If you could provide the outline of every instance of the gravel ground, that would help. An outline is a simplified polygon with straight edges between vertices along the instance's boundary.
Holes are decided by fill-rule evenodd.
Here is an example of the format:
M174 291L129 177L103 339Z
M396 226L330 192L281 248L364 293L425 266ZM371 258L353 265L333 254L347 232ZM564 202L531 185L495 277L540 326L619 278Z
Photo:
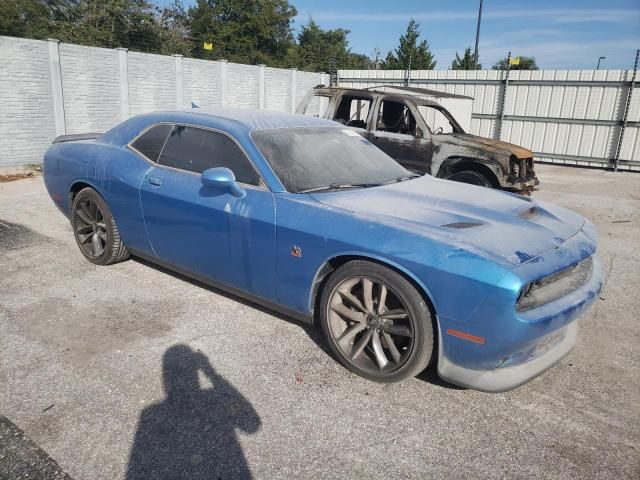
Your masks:
M317 331L137 260L110 267L95 267L82 258L74 242L70 226L49 200L40 177L0 184L0 410L76 479L127 478L350 478L640 478L640 295L640 178L639 174L539 166L542 188L535 196L576 210L593 220L599 228L607 285L594 307L582 319L578 346L568 358L542 376L515 391L491 395L452 387L429 372L402 384L378 385L352 375L327 355Z

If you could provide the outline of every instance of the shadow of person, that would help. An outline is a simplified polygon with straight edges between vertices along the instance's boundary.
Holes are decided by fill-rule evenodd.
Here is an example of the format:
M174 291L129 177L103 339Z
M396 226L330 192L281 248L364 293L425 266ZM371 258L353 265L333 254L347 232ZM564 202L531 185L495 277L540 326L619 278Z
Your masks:
M250 403L229 383L216 373L205 355L181 344L168 348L163 357L163 380L167 398L162 402L145 408L140 416L128 464L126 476L127 480L140 479L188 479L251 478L250 470L236 435L236 428L248 433L256 433L261 425L260 418ZM199 371L212 382L213 388L200 388Z

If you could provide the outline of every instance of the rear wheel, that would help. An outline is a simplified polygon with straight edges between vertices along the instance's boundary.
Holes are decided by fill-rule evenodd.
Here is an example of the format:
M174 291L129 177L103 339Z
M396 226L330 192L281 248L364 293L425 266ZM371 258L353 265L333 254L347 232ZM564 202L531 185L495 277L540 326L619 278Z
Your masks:
M492 188L493 185L487 177L481 173L475 171L469 170L465 170L463 171L457 172L445 178L449 180L470 184L490 188Z
M74 198L72 208L72 225L76 241L83 255L91 262L98 265L107 265L119 262L128 258L129 254L120 237L116 223L106 203L98 193L91 188L84 188Z
M433 331L431 314L423 298L413 285L398 273L375 263L357 260L348 263L338 269L329 279L322 293L320 321L327 340L333 352L345 367L363 377L380 382L396 382L415 376L428 366L433 352Z

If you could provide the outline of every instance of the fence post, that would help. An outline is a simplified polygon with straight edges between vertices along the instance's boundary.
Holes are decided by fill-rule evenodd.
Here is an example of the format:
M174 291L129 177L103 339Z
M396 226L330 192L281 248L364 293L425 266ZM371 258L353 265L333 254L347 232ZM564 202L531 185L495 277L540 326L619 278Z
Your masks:
M129 95L128 74L128 48L119 47L118 49L119 63L119 74L120 96L120 112L121 120L127 120L130 115Z
M258 91L259 109L264 109L265 107L265 64L260 64L258 74Z
M227 65L228 61L224 59L219 60L220 64L220 85L219 94L220 106L225 107L225 91L227 84Z
M630 106L635 83L640 53L640 48L636 52L633 72L630 85L628 91L622 120L622 124L619 135L614 160L614 171L617 171L624 137L624 133L627 125Z
M291 68L291 77L290 82L291 80L291 86L290 109L291 113L295 113L296 107L296 92L297 78L296 80L297 73L297 69L295 68Z
M66 123L64 107L64 102L62 82L61 68L59 50L59 40L55 39L48 39L49 62L50 72L50 81L56 133L57 136L66 134Z
M184 108L183 87L183 55L179 54L174 54L173 56L175 60L175 68L176 96L176 107L178 111Z
M497 134L495 138L500 141L504 115L505 105L508 86L510 67L511 53L509 50L507 58L507 68L505 73L505 77L503 81L504 85L501 98L499 115L497 128L496 129Z

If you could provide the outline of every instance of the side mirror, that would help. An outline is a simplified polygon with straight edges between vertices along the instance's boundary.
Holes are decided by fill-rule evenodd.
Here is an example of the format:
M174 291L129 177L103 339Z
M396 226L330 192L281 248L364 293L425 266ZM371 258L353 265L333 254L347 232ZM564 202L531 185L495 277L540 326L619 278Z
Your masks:
M240 187L236 181L234 173L230 169L223 167L209 168L201 173L201 182L206 187L221 190L226 192L237 198L243 198L247 193Z

